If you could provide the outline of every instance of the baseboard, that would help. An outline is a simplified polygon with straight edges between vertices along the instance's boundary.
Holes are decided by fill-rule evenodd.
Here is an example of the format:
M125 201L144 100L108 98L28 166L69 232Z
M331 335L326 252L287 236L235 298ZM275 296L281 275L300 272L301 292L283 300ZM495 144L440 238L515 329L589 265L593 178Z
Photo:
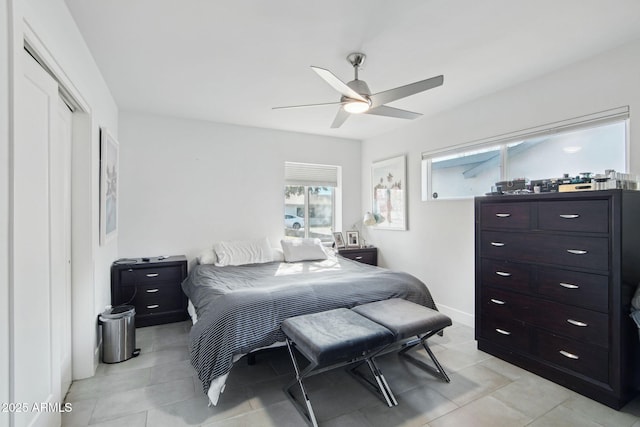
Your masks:
M436 304L439 311L448 316L455 322L474 328L475 326L475 319L474 315L440 304Z

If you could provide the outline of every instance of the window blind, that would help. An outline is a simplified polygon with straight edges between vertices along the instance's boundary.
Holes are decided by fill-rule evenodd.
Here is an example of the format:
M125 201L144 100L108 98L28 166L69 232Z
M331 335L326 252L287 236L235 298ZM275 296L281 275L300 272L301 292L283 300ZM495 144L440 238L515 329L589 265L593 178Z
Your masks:
M289 162L285 162L285 185L312 186L338 187L338 172L339 166L302 163Z

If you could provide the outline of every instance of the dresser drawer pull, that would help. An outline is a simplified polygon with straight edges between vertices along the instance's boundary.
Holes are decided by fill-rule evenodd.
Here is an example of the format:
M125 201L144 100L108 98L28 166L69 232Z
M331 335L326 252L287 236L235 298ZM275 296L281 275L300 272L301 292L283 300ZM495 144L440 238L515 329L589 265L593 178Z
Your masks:
M357 256L353 259L356 260L362 260L363 258L363 256Z
M575 219L580 217L580 215L578 214L561 214L559 215L561 218L568 219Z
M567 322L575 326L582 327L587 327L588 325L588 324L583 322L571 319L567 319Z
M499 218L506 218L511 216L511 214L509 213L496 213L495 216Z
M150 309L154 309L159 307L159 305L157 304L152 304L154 305L149 305L145 308Z
M507 304L505 302L500 300L494 299L493 298L489 300L492 301L490 302L500 305L502 305Z
M148 273L150 274L146 274L146 278L147 277L151 278L159 276L159 273Z
M579 359L579 356L569 352L562 350L560 350L559 353L564 356L570 359L577 360Z
M147 289L146 292L149 293L155 293L159 291L159 289L157 288L153 289Z
M495 273L500 276L505 277L509 277L513 274L507 272L497 271Z
M583 255L588 253L589 252L585 250L571 249L567 249L566 251L571 254L579 255Z
M496 328L495 331L503 335L511 335L511 332L503 330L503 329Z
M499 242L490 242L491 245L496 247L500 247L505 246L505 243Z
M572 284L561 282L558 284L562 287L569 289L579 289L579 285Z

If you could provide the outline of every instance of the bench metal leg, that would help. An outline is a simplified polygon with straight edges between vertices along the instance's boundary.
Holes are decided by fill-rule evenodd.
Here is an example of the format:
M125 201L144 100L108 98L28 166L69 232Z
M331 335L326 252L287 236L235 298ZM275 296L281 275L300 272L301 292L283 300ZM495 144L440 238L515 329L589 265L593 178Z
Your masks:
M284 390L287 396L292 402L296 408L308 423L314 427L319 427L310 401L302 380L306 375L314 369L316 366L313 362L301 372L298 365L290 340L286 340L288 350L295 370L296 377L289 385L285 386ZM294 396L290 389L296 384L296 381L301 389L302 397L305 402L304 408L301 403Z
M450 382L450 379L443 368L429 347L426 340L435 334L441 332L442 330L437 331L433 331L425 335L421 338L419 337L414 341L407 343L405 347L399 352L399 354L415 365L448 383ZM421 343L422 345L433 362L435 366L435 368L408 354L408 351L409 351Z
M398 403L382 372L375 362L373 357L370 357L348 369L348 371L352 376L366 387L381 397L389 407L396 406ZM375 384L366 376L359 371L357 369L365 363L367 363L368 367L376 382Z

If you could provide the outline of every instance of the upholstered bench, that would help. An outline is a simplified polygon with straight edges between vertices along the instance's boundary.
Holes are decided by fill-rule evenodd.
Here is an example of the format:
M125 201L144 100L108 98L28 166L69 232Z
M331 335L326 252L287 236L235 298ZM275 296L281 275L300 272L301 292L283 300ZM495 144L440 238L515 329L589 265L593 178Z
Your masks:
M348 309L342 308L328 311L289 318L282 323L281 328L287 337L286 341L295 371L297 377L283 389L296 408L312 426L317 426L315 415L303 383L303 379L325 371L361 361L366 362L378 386L378 392L388 405L392 406L386 381L372 359L375 351L388 345L394 341L394 335L390 330ZM301 371L295 355L294 347L311 363ZM304 402L304 406L297 400L290 389L298 382Z
M356 306L351 310L385 327L394 334L394 344L377 353L376 357L393 351L397 351L411 362L446 382L451 382L445 371L427 344L427 339L440 332L445 328L452 325L451 318L435 310L401 299L395 298ZM408 351L421 344L436 367L433 367L408 354Z
M401 299L392 299L360 305L349 310L344 308L289 318L282 323L281 328L287 338L286 342L297 377L283 389L294 405L309 423L315 427L317 423L312 406L304 386L303 379L322 372L348 365L352 365L350 372L365 385L381 396L389 407L397 405L397 401L375 361L378 356L396 351L417 365L447 382L449 378L426 343L427 339L452 324L451 319L435 310ZM423 346L435 364L434 368L406 353L420 344ZM301 371L295 355L296 348L310 363ZM300 388L304 405L296 399L291 389L297 383ZM374 381L360 373L357 369L366 363Z

